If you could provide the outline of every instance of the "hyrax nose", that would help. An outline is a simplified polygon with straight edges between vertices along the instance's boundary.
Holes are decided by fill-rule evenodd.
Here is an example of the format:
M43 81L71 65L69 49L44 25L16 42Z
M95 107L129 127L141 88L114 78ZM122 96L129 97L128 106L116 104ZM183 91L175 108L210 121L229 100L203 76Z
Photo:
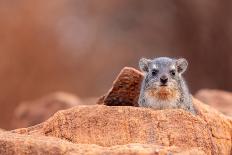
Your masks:
M168 81L168 77L165 75L164 75L160 77L160 80L162 84L166 84Z

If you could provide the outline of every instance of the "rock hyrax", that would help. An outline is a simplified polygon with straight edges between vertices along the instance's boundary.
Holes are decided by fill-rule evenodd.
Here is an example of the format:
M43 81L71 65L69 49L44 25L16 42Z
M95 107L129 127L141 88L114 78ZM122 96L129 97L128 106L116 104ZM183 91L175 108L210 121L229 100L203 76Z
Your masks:
M182 74L186 71L188 64L187 60L183 58L178 59L174 59L166 57L160 57L152 60L144 58L140 59L139 66L141 70L144 74L144 77L141 88L139 100L139 106L146 107L158 110L159 109L169 109L180 108L190 112L195 115L196 113L192 103L192 97L189 91L184 79L183 80Z

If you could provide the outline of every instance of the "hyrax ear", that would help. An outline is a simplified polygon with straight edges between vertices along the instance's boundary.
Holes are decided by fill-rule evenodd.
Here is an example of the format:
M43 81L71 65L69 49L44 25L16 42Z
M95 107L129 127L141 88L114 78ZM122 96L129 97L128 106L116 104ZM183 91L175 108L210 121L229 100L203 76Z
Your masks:
M150 59L142 58L141 58L139 62L139 66L141 71L144 72L148 72L149 70L149 65L151 61Z
M181 58L177 60L176 59L176 63L177 71L181 74L185 72L188 66L188 63L186 59L182 58Z

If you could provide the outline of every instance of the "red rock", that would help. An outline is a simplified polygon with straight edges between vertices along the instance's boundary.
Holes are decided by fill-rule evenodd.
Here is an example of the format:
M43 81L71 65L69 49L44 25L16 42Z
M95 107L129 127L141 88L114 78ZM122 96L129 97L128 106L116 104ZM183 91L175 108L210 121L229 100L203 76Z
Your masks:
M203 90L199 90L195 95L196 98L213 107L217 109L223 113L229 116L232 116L232 93L220 90L202 89Z
M16 109L14 113L14 118L12 122L12 126L15 128L23 127L27 127L38 124L44 121L54 114L57 111L70 108L76 105L80 105L82 103L80 99L73 95L67 93L57 92L34 101L26 102L20 104Z
M113 86L106 95L100 98L98 102L99 104L103 104L111 106L138 106L137 101L139 96L138 95L140 91L140 85L142 80L143 74L135 69L134 68L126 67L120 72L120 73L116 79L113 83Z
M111 155L120 155L124 154L133 155L155 155L153 154L159 155L163 155L177 153L180 155L188 155L192 154L205 155L205 153L199 148L183 149L176 147L170 147L160 146L149 144L136 144L118 145L110 147L104 147L93 144L76 144L57 138L41 136L23 135L16 134L12 133L0 133L0 154L8 155L25 154L52 154L56 155L65 154L71 154L100 155L104 154Z
M231 148L231 126L226 119L222 120L219 120L224 118L218 118L218 123L211 127L211 121L206 122L201 116L205 114L203 109L200 116L195 116L185 111L179 109L175 110L159 110L155 111L151 109L132 107L112 107L101 105L97 106L78 106L67 110L61 111L57 113L47 121L39 125L30 128L20 129L13 131L15 133L34 135L38 135L51 136L67 140L73 143L92 144L108 147L116 145L123 145L131 143L152 144L166 146L175 146L186 149L196 147L201 147L206 154L230 154ZM207 118L210 119L217 118L212 116ZM218 127L217 131L212 127ZM202 103L198 102L199 108Z
M41 124L27 128L18 129L2 135L0 133L0 145L1 151L7 154L11 151L17 150L17 152L24 151L39 151L46 153L54 151L58 154L62 151L69 152L69 148L73 146L74 153L85 152L86 148L93 154L99 153L96 146L104 151L100 153L117 154L131 154L135 153L148 154L156 153L157 148L162 150L157 154L167 154L167 150L172 153L189 154L223 154L228 155L232 154L232 123L231 118L225 116L213 108L193 98L193 102L197 112L196 116L188 112L181 109L153 110L148 108L136 107L131 106L137 106L137 102L139 91L139 86L142 78L142 74L134 69L130 68L125 68L114 83L112 89L103 97L98 101L104 105L80 106L74 107L70 109L60 111ZM174 147L177 147L177 150L169 150ZM116 105L118 106L106 106L105 105ZM10 138L7 137L16 137L16 139ZM51 137L55 137L53 142ZM130 143L140 143L135 145ZM75 152L77 146L79 150ZM119 106L120 105L129 105L127 106Z
M208 105L204 104L198 100L197 99L193 99L194 102L193 102L198 114L198 116L202 118L206 122L208 127L210 130L212 135L212 139L217 146L220 155L221 154L232 154L232 124L230 123L230 119L226 116L222 114L218 111L212 107L211 107Z
M232 133L231 129L231 125L226 117L213 108L210 107L206 105L195 99L193 99L194 101L194 105L197 111L199 116L208 124L208 128L212 131L212 140L217 144L217 148L221 155L222 154L229 154L227 153L231 151L231 137ZM139 87L140 83L137 81L141 81L143 77L141 72L138 71L132 68L124 68L121 72L118 77L115 81L113 85L113 86L108 93L112 95L110 96L106 95L103 99L99 99L99 103L107 105L115 105L112 103L122 103L119 101L115 100L111 101L111 96L114 96L115 99L119 99L122 101L129 101L128 95L123 95L119 92L123 91L127 92L124 94L132 94L134 99L133 102L128 102L127 103L122 105L133 106L137 106L137 101L139 94ZM125 89L132 85L132 86L136 85L136 86L133 93L130 92L130 89ZM124 76L130 77L130 80L127 80L127 82L124 82ZM124 83L123 87L119 87L119 83ZM128 74L123 74L126 72ZM118 104L119 106L123 104Z

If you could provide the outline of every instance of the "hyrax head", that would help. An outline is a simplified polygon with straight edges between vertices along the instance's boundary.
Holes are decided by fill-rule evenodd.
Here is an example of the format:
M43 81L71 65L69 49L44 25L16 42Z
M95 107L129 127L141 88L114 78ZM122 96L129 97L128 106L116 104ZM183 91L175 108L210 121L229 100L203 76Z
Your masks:
M139 66L141 70L141 71L145 73L145 88L143 89L150 89L167 88L175 90L178 89L178 84L180 81L182 77L181 75L186 71L188 64L188 62L183 58L177 59L173 59L166 57L160 57L152 60L150 59L146 59L144 58L140 59Z

